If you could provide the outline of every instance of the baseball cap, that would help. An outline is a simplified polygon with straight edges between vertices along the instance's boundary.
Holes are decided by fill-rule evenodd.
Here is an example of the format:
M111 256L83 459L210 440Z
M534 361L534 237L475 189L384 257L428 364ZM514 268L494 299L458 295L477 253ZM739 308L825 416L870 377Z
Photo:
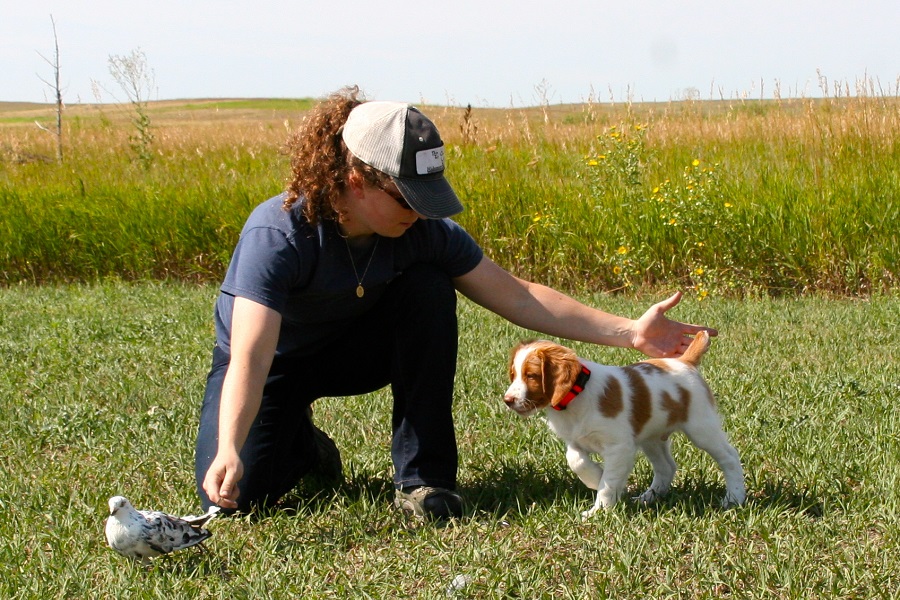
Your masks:
M435 219L448 217L463 211L463 206L444 175L445 162L443 142L435 125L416 108L406 103L383 101L371 101L359 105L351 111L343 128L343 139L351 153L368 165L391 176L403 197L416 212L425 217Z

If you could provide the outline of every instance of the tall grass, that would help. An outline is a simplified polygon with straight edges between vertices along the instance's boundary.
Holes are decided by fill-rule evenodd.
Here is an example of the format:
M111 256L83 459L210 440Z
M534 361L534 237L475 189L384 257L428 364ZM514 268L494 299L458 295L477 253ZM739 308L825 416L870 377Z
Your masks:
M525 273L606 290L632 285L661 282L695 287L701 294L711 289L778 293L814 290L860 293L896 286L900 256L900 193L900 150L895 139L900 130L900 103L893 99L846 98L814 101L735 103L687 103L665 106L640 106L588 115L576 120L570 112L534 134L535 125L520 124L518 138L509 139L511 128L484 134L482 143L460 153L465 165L462 187L473 194L479 212L468 220L482 227L493 254Z
M213 279L219 277L245 217L257 202L279 192L284 176L279 147L286 134L284 125L231 122L224 134L221 122L189 123L163 127L156 135L154 163L146 170L131 156L126 135L112 124L100 128L93 122L72 129L72 158L62 165L33 162L18 165L6 163L0 188L0 229L4 238L0 260L2 276L6 281L87 280L112 275L128 278L163 277ZM35 141L30 131L14 139L17 149Z
M701 298L711 293L792 293L815 290L862 295L896 287L900 260L898 191L900 181L900 101L893 97L847 97L819 99L562 106L504 110L437 107L426 109L440 127L450 150L448 176L468 207L458 218L495 260L518 274L572 290L610 290L650 283L692 288ZM155 129L152 168L140 169L129 148L123 116L108 108L84 107L72 111L65 134L71 157L62 165L34 158L51 155L51 140L21 122L21 111L0 120L0 282L92 280L109 274L127 278L168 277L214 280L221 276L241 225L254 204L281 191L288 168L281 146L310 103L246 101L149 105Z

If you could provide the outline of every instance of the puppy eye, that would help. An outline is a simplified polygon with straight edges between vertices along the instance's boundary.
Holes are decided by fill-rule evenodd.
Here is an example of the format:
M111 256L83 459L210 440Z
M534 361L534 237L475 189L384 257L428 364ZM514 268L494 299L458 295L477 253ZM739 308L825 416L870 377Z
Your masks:
M526 374L525 379L533 381L538 380L541 378L536 374Z

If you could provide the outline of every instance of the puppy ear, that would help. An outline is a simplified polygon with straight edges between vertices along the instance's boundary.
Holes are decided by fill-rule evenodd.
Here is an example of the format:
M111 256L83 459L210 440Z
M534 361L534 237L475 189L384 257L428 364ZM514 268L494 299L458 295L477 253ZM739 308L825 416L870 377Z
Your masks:
M575 382L581 370L581 366L575 353L570 349L557 345L551 345L544 348L541 354L544 392L546 397L550 398L552 406L557 406L571 389Z

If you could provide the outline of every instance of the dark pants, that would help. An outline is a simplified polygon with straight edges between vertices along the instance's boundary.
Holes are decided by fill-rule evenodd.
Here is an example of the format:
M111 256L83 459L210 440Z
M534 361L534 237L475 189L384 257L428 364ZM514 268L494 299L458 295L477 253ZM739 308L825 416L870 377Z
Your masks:
M282 356L275 359L264 389L262 404L241 452L245 473L239 484L239 510L246 511L256 505L271 505L293 488L318 459L307 408L316 398L355 395L371 392L390 384L394 399L392 421L392 455L395 487L426 485L455 489L458 458L451 410L458 341L455 290L448 275L434 268L420 265L407 270L390 284L376 306L353 323L346 332L312 355L299 357ZM219 404L229 355L216 346L202 407L196 447L195 473L198 493L205 508L212 504L201 486L217 451Z

